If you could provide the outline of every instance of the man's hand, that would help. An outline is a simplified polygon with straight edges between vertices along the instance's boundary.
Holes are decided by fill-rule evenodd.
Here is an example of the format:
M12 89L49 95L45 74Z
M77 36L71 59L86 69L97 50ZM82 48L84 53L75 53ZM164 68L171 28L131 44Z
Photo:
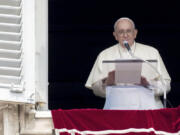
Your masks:
M146 87L150 84L149 83L145 77L141 76L141 85L145 87Z
M105 85L114 85L115 83L115 71L112 71L108 73L108 76L105 80Z

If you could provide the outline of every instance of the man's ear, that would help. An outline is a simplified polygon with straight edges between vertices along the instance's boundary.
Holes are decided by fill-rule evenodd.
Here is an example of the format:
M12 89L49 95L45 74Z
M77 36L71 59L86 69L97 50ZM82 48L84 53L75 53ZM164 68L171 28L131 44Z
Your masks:
M113 32L113 36L114 36L116 40L118 40L116 32Z
M136 28L134 31L134 38L136 38L138 33L138 30Z

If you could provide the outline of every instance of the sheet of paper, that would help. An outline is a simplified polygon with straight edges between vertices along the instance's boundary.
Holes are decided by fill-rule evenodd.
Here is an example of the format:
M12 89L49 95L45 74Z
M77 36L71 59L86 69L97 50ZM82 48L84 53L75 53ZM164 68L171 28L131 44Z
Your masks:
M116 85L127 84L140 84L141 78L142 62L143 61L139 61L134 59L124 59L122 60L118 61L120 62L115 63L115 83Z

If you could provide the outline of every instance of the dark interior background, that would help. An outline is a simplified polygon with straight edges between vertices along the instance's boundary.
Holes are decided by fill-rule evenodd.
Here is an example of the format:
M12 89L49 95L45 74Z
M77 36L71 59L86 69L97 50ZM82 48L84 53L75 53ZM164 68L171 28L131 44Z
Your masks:
M169 73L172 79L171 87L172 87L171 91L167 96L173 107L177 107L180 103L180 66L179 62L180 56L179 48L180 44L180 27L179 14L180 12L178 0L170 1L143 1L135 0L137 1L107 0L49 0L49 109L56 109L60 108L64 109L83 108L102 108L105 100L102 98L94 96L91 90L86 89L84 86L91 69L99 52L108 47L116 43L112 35L114 22L121 17L130 17L135 23L138 30L138 35L136 41L139 42L151 45L158 49L163 59ZM172 107L169 103L168 107Z

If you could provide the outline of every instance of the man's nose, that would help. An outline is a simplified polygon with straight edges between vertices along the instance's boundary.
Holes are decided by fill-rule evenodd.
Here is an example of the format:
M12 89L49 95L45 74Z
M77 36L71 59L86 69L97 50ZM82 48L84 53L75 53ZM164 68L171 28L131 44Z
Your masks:
M123 35L124 37L128 37L128 33L126 32L124 32Z

